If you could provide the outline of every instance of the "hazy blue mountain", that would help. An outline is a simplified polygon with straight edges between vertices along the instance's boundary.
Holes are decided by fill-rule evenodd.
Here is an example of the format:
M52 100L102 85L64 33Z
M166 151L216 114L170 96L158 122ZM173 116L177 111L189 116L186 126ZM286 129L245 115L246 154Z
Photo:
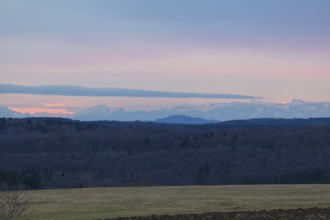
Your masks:
M155 122L161 123L165 123L182 124L205 124L218 122L214 120L209 120L201 118L196 117L192 117L184 115L173 115L167 117L155 120Z
M7 107L3 106L0 106L0 117L15 118L29 117L31 115L27 114L23 114L12 110Z
M72 115L58 115L43 113L34 116L41 117L65 117L84 121L105 120L132 121L138 120L145 121L152 121L174 115L185 115L194 118L203 118L211 120L220 121L245 119L258 118L309 118L330 117L330 102L307 102L300 100L294 100L286 104L273 103L257 101L253 102L237 102L214 104L194 105L184 104L169 108L165 108L149 111L144 111L138 110L132 111L121 108L111 108L106 105L99 105L79 111ZM0 117L28 117L31 115L25 115L11 110L5 107L0 107Z
M83 120L113 120L112 116L111 118L113 112L117 110L111 109L107 106L102 104L80 111L76 112L73 117L74 119Z
M85 120L111 120L132 121L136 120L149 121L154 121L160 118L163 118L174 115L185 115L190 117L205 118L212 120L220 121L255 118L307 118L330 117L330 102L305 102L301 100L293 100L291 103L284 104L261 102L245 102L247 103L237 102L216 104L196 105L191 105L185 104L173 107L150 111L128 111L122 108L110 108L105 105L99 105L76 113L73 117L74 119Z
M165 116L163 115L159 115L155 112L141 111L128 111L122 108L110 108L106 105L101 104L103 105L98 105L78 112L71 117L74 119L86 121L105 120L131 121L140 120L148 121L152 121L160 117Z
M40 113L35 113L32 117L48 117L63 118L70 118L73 116L69 114L54 113L50 113L52 114L45 112L38 112ZM30 115L27 117L31 117L32 116Z

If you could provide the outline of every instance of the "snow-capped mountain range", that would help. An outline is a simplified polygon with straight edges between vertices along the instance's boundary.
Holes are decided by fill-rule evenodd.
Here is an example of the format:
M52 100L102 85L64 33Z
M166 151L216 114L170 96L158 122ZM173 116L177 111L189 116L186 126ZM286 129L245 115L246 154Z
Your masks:
M155 121L155 120L173 115L182 115L220 121L241 119L260 118L301 118L324 117L330 117L330 102L307 102L300 100L294 100L286 104L263 102L237 102L216 104L196 105L191 105L185 104L173 107L149 111L129 111L122 108L111 108L106 105L98 105L75 113L71 115L54 115L46 113L43 113L35 115L23 114L13 111L6 107L0 107L0 117L42 117L65 117L84 121L97 120L108 120L131 121L137 120L148 121Z

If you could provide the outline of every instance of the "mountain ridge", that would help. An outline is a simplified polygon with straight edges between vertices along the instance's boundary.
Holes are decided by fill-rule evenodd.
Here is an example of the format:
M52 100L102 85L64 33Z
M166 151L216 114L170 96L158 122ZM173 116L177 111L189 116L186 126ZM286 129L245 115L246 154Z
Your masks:
M266 102L237 102L214 104L194 105L184 104L168 108L163 108L149 111L139 110L127 110L123 108L111 108L104 104L97 105L89 108L78 111L71 115L52 114L46 113L40 113L33 115L25 113L21 113L14 111L7 107L0 107L0 117L15 117L19 118L26 117L36 117L40 116L45 117L62 117L84 121L110 120L127 121L133 121L137 120L146 121L151 121L175 115L182 115L194 118L199 118L217 121L238 120L256 118L307 118L330 117L330 102L307 102L295 99L290 102L285 104Z
M178 124L204 124L215 123L219 121L204 119L204 118L185 116L187 115L173 115L155 120L155 122L160 123Z

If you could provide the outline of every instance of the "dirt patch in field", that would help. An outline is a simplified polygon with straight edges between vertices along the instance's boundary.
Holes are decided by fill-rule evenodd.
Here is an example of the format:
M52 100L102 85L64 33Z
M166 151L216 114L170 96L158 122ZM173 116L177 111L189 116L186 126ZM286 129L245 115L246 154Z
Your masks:
M109 220L330 220L330 208L310 208L308 209L292 209L286 210L278 209L280 210L260 211L255 211L233 212L210 213L198 214L194 214L172 215L151 216L145 217L125 217L113 219L106 219Z

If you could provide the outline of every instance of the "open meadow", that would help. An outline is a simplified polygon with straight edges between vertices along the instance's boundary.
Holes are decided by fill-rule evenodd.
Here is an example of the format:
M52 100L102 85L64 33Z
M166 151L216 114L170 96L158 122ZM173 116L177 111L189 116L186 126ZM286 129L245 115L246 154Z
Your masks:
M184 186L162 187L138 187L104 188L68 189L50 190L44 190L28 191L30 207L23 219L44 220L58 220L62 219L71 220L75 219L83 220L102 219L129 216L143 216L169 214L182 214L235 211L264 210L319 207L322 208L330 207L330 185L239 185L235 186Z

